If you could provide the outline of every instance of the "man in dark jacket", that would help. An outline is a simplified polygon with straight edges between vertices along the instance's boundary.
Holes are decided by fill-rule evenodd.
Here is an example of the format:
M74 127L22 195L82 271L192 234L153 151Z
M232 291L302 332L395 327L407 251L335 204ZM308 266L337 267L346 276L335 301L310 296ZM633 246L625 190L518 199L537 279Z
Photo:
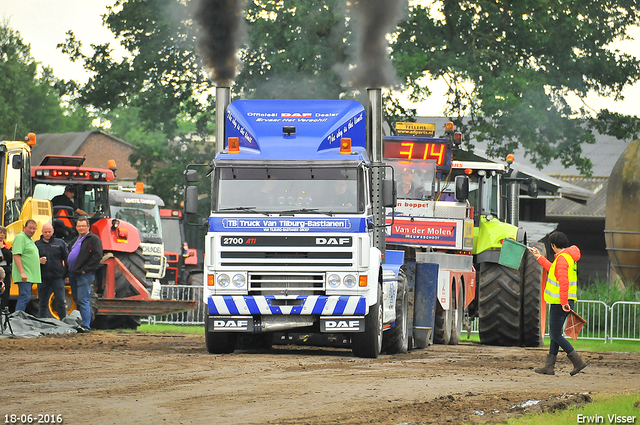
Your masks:
M82 318L82 326L86 331L90 331L91 317L90 299L92 284L94 280L96 271L100 268L100 264L103 254L102 244L100 238L96 235L90 232L89 221L87 218L79 218L76 223L76 229L78 233L78 237L73 240L69 244L71 248L68 258L69 279L71 286L73 298L77 305Z
M39 317L44 318L49 317L48 312L49 299L53 291L58 318L62 320L66 315L65 293L64 282L67 273L66 266L68 251L67 245L62 240L55 237L53 227L50 223L45 223L42 228L42 237L35 243L38 248L40 256L42 282L38 286L39 308Z

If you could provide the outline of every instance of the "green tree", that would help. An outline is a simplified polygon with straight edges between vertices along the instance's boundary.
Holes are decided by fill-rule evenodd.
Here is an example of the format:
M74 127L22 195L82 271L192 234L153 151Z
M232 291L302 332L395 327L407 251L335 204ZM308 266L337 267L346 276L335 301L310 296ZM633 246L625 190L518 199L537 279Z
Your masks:
M75 105L71 98L66 106L61 106L64 86L54 77L50 68L41 68L31 55L29 46L24 43L18 32L11 29L7 23L0 23L0 30L0 92L0 136L4 139L22 139L29 132L43 133L48 132L82 131L89 128L91 121L86 112Z
M449 85L447 115L454 117L471 117L465 127L459 118L457 125L479 140L488 142L490 153L502 156L521 145L539 168L558 157L565 166L575 165L587 175L592 167L590 161L582 157L582 144L595 142L591 129L595 124L601 130L624 128L637 135L637 121L603 111L596 115L586 108L572 109L565 99L566 94L573 93L582 98L591 93L620 98L622 89L640 78L639 62L636 58L610 50L608 46L613 41L625 38L627 29L638 22L638 5L636 0L615 0L600 2L573 0L554 2L539 0L524 0L515 2L434 0L425 5L414 6L407 21L400 25L392 51L395 64L415 100L424 99L429 89L421 84L421 78L443 79Z

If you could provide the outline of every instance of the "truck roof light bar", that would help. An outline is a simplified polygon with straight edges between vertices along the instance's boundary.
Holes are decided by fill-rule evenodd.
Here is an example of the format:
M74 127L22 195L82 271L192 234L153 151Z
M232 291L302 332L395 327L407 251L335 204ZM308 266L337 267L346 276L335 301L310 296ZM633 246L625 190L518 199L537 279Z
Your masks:
M239 144L239 138L237 137L229 137L228 140L228 153L231 154L238 154L240 153Z
M340 154L343 154L350 155L352 146L351 145L351 138L341 138L340 147Z

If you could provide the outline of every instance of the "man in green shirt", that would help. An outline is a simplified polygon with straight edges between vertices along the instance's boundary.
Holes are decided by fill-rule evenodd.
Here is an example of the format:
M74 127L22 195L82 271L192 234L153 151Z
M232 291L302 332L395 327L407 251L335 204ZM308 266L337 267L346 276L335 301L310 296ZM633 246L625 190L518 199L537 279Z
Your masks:
M12 274L13 282L18 284L19 288L19 294L16 306L16 311L20 310L24 312L31 298L32 285L41 283L40 262L39 251L32 239L37 230L37 224L34 220L30 219L25 222L22 232L15 237L12 248L13 258L13 263Z

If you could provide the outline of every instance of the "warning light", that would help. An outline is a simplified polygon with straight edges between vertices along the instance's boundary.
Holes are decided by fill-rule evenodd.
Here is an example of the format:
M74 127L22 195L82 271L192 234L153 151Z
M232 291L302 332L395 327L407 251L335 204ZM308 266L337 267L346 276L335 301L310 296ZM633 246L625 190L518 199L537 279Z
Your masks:
M455 132L454 134L453 141L455 145L461 145L462 139L462 133L460 132Z
M351 154L351 138L343 138L341 139L340 148L340 154Z
M465 174L470 175L473 173L473 169L468 168L464 170Z
M448 134L452 134L454 131L454 123L450 121L445 124L445 133Z
M33 146L36 144L36 137L35 133L28 133L27 137L25 138L28 145Z
M239 144L239 138L237 137L229 137L228 140L228 153L233 154L238 154L240 153Z
M510 164L514 162L514 158L515 159L513 154L508 154L506 158L507 163Z
M144 193L144 183L142 182L136 182L135 193L141 194Z
M367 287L368 282L368 278L366 275L362 275L360 276L359 277L359 287Z

